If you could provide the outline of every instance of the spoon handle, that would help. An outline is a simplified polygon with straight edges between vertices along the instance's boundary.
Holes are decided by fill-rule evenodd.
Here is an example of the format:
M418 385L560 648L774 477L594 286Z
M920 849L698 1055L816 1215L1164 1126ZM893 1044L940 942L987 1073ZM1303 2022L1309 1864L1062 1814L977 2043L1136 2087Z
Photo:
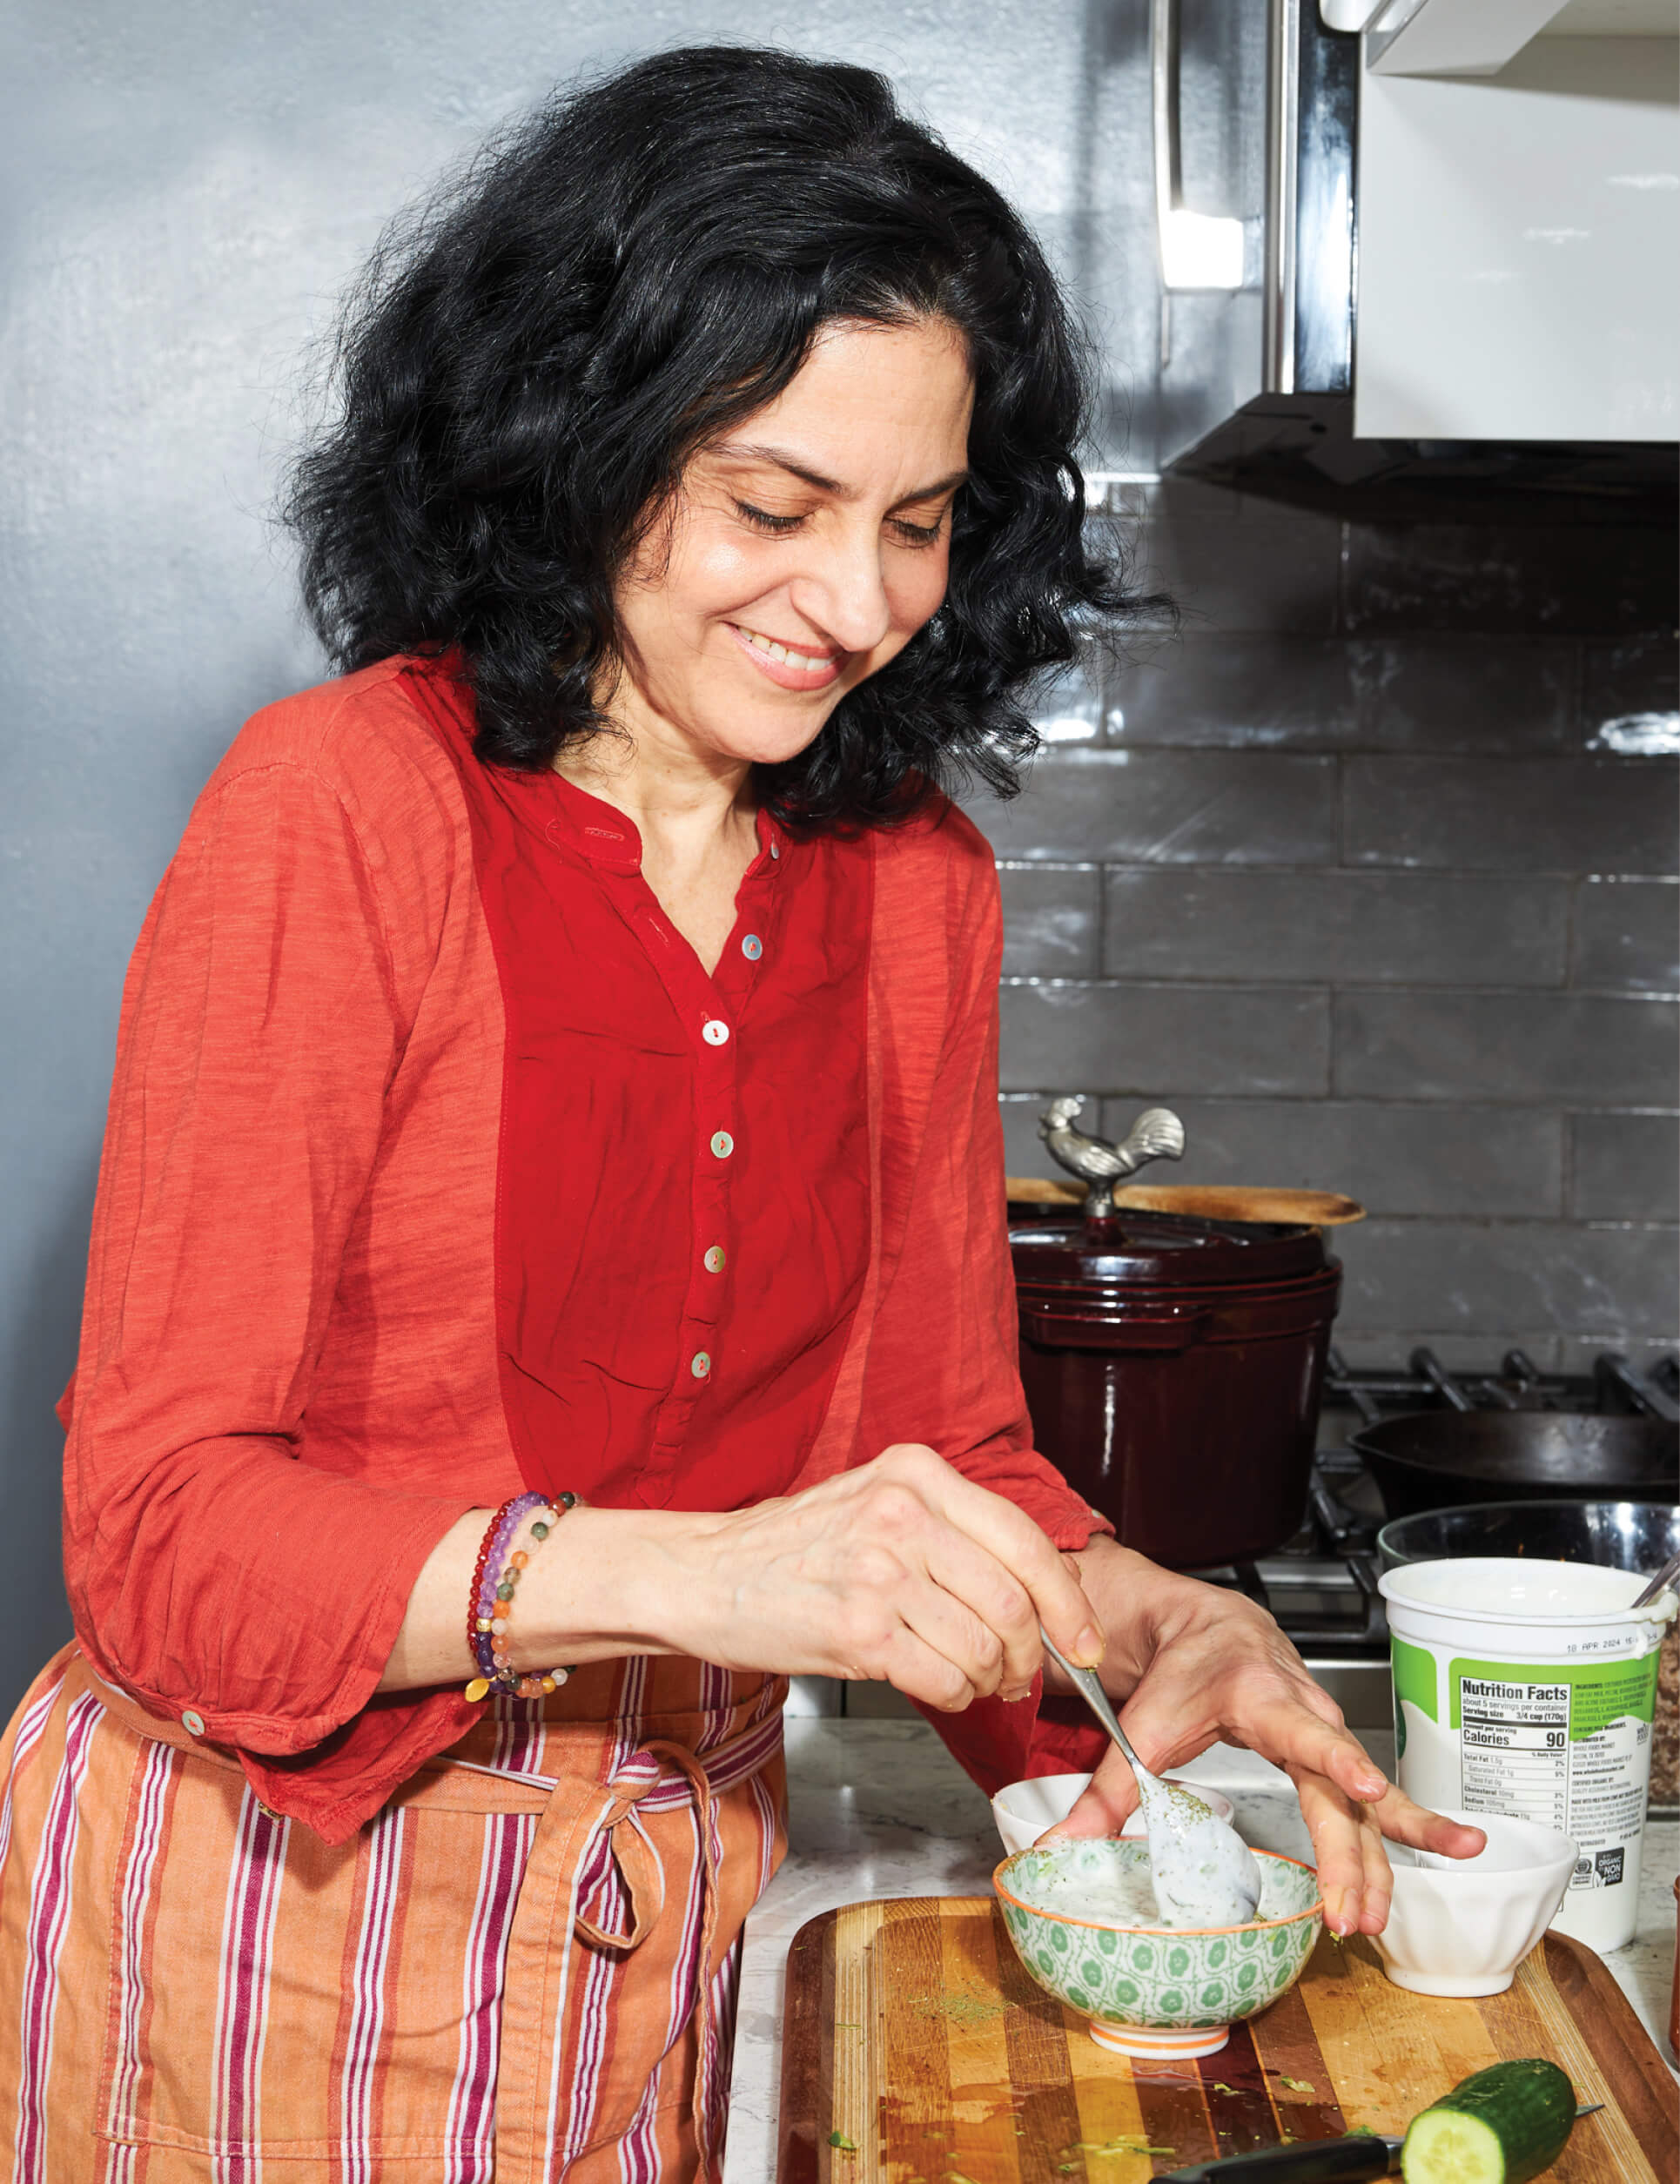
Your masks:
M1120 1724L1096 1671L1074 1665L1056 1646L1040 1627L1040 1636L1045 1650L1067 1675L1112 1739L1119 1745L1140 1783L1148 1777Z
M1650 1604L1665 1590L1675 1587L1677 1578L1680 1578L1680 1551L1671 1556L1640 1591L1631 1604L1635 1609Z

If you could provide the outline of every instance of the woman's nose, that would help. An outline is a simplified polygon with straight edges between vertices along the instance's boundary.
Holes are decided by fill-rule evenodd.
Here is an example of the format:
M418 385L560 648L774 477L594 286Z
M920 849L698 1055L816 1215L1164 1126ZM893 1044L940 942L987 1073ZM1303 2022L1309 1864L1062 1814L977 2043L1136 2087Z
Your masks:
M875 528L859 526L855 531L848 526L846 535L824 541L822 552L808 564L791 588L792 604L832 641L850 653L868 652L883 642L891 625L891 607L884 578L880 536Z

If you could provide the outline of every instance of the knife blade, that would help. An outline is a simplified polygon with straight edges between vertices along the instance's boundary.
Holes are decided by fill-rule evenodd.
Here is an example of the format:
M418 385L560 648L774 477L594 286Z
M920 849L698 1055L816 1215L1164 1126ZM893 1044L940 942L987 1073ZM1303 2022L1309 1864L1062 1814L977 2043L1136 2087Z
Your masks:
M1361 2133L1332 2140L1300 2142L1214 2159L1179 2168L1158 2177L1156 2184L1362 2184L1363 2180L1382 2178L1398 2173L1404 2140ZM1576 2120L1600 2112L1603 2102L1576 2107Z
M1382 2178L1397 2173L1403 2140L1361 2134L1332 2140L1296 2142L1204 2161L1173 2170L1157 2180L1157 2184L1243 2184L1252 2178L1253 2184L1361 2184L1362 2180Z

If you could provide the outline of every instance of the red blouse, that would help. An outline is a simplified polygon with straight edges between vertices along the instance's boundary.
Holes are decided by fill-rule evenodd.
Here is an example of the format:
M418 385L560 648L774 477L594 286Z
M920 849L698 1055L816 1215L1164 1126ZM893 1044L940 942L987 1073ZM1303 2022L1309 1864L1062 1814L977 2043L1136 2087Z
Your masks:
M793 843L766 821L724 955L709 979L643 882L630 823L555 776L506 776L472 759L463 691L439 665L396 660L274 706L248 723L207 787L149 912L125 987L77 1376L66 1398L65 1567L79 1638L99 1672L152 1710L236 1751L263 1799L338 1842L477 1716L455 1688L381 1695L376 1687L424 1559L460 1514L534 1482L609 1504L726 1509L805 1487L900 1440L928 1441L976 1481L1011 1495L1063 1546L1081 1545L1100 1522L1032 1448L1018 1378L995 1083L1000 919L991 853L949 805L892 833ZM948 1742L984 1780L1028 1771L1036 1711L1031 1702L939 1720Z
M641 843L632 821L555 775L515 776L476 763L460 686L435 678L415 685L458 768L473 834L475 877L499 971L506 1024L496 1242L498 1334L504 1412L521 1472L532 1486L578 1491L593 1502L723 1510L787 1491L816 1436L864 1281L870 1240L865 1045L872 862L859 842L796 842L761 815L759 852L738 890L736 923L709 978L641 875Z

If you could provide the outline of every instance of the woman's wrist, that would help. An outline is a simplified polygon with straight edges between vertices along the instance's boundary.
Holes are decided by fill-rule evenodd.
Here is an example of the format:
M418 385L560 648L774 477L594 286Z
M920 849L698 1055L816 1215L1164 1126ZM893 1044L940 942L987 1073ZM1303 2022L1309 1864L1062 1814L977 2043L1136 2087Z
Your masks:
M1161 1642L1163 1631L1175 1617L1180 1617L1206 1588L1149 1560L1100 1532L1070 1556L1108 1641L1101 1669L1105 1683L1111 1689L1127 1689L1141 1677ZM1065 1695L1072 1688L1053 1663L1046 1663L1046 1689Z
M510 1661L522 1671L558 1665L575 1666L630 1654L687 1654L699 1652L713 1586L709 1559L700 1546L720 1520L702 1513L597 1509L581 1504L570 1513L541 1556L529 1565L521 1585L519 1621L511 1632Z
M727 1519L686 1512L596 1509L581 1506L570 1511L521 1575L517 1615L509 1620L508 1665L526 1673L585 1664L634 1653L700 1653L720 1614L715 1560L705 1549L710 1535ZM487 1507L466 1512L440 1541L420 1571L379 1687L388 1691L457 1683L463 1690L480 1670L467 1636L467 1614L480 1551L497 1511Z

